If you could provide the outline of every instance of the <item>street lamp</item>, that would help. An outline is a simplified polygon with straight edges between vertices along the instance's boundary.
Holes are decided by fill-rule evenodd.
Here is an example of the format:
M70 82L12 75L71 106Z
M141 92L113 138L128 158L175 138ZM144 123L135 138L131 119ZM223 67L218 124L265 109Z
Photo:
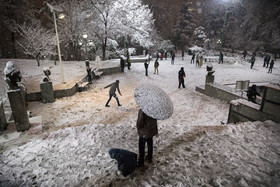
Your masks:
M224 20L222 31L221 39L220 46L220 50L221 52L224 42L224 32L226 24L227 18L228 13L226 9Z
M62 82L65 83L64 80L63 66L62 64L61 55L60 46L58 33L57 24L57 20L55 12L56 13L63 12L63 10L61 8L57 7L54 6L49 4L48 2L47 5L52 13L53 13L55 28L57 41L57 45L59 57L60 66L62 78ZM65 15L61 13L58 18L58 19L62 19L66 16Z
M79 45L82 46L84 43L86 53L86 57L88 57L87 47L94 47L94 44L92 40L87 40L88 36L86 32L84 32L82 36L83 37L83 41L79 41Z

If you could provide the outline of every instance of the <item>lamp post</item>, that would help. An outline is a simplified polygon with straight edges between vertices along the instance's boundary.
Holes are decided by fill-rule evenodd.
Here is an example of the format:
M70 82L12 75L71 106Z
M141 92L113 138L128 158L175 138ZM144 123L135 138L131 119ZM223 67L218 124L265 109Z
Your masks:
M85 41L85 45L86 57L88 57L87 50L87 40L86 40L88 36L85 32L82 36L83 37Z
M85 47L86 54L86 58L88 58L88 51L87 47L92 47L90 46L94 47L94 44L92 40L87 40L88 36L84 31L84 34L82 35L83 39L83 41L80 41L79 44L80 46L84 45Z
M227 15L228 13L226 9L224 20L222 31L221 38L220 46L220 50L221 52L224 42L224 32L227 20Z
M57 44L59 58L61 73L62 79L62 83L65 83L64 78L63 66L61 58L61 53L60 48L59 37L58 33L57 24L56 12L62 12L63 10L57 7L53 7L55 6L49 4L48 2L47 5L48 6L50 10L53 14L54 21L56 34ZM64 14L60 14L58 18L59 19L63 19L65 17Z

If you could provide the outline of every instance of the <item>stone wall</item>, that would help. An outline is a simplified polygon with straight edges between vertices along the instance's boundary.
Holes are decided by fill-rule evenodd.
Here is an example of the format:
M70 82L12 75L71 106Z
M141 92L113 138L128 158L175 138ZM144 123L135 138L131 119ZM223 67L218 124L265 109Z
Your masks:
M244 100L240 99L231 101L230 106L228 121L228 123L244 122L249 121L261 121L272 120L276 122L280 123L280 90L279 86L267 85L268 86L263 86L265 87L261 105L255 104L246 100Z

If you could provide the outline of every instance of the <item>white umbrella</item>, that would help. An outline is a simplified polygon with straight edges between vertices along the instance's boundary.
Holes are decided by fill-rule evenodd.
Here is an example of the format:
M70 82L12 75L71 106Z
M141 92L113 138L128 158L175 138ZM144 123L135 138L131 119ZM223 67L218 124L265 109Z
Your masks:
M145 114L155 119L162 120L167 119L172 116L173 112L173 104L170 98L167 94L166 92L154 85L150 84L142 84L135 89L134 97L137 104Z

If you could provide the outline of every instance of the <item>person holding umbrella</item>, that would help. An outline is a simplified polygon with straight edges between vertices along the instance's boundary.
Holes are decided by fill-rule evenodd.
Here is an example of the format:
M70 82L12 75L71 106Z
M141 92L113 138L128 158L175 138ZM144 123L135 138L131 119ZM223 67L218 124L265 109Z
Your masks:
M157 120L163 120L169 118L173 113L173 104L171 100L167 94L161 89L154 85L150 84L142 84L135 89L134 97L137 104L140 108L138 114L138 118L136 124L137 130L139 137L138 145L139 149L139 155L138 159L137 166L140 167L144 166L145 149L145 145L147 142L148 150L148 154L146 158L149 163L151 163L153 158L153 137L158 134Z
M139 167L144 166L145 146L145 145L147 141L148 151L147 160L150 164L152 162L153 152L153 136L157 135L158 133L157 120L148 116L140 109L139 108L137 123L137 130L139 137L139 157L137 165Z

